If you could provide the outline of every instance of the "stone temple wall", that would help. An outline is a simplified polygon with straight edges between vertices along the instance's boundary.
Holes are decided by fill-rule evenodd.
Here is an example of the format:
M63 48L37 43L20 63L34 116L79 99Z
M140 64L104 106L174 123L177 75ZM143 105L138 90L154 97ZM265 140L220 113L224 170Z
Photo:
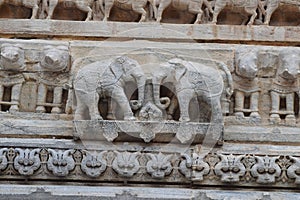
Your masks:
M22 0L2 0L0 6L0 199L6 199L197 199L211 200L232 199L300 199L299 189L300 183L300 86L299 82L300 74L300 2L296 0L169 0Z

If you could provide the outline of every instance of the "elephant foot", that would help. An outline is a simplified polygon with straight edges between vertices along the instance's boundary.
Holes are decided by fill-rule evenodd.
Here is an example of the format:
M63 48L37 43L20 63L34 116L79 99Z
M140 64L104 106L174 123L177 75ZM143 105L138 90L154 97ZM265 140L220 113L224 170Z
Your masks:
M12 105L9 110L11 112L18 112L19 110L19 109L18 105Z
M127 115L129 116L124 116L124 120L129 121L133 121L137 119L132 115Z
M235 112L234 115L238 118L244 118L244 113L242 112Z
M36 113L45 113L46 111L45 107L43 106L38 106L36 109Z
M96 116L91 117L91 120L103 120L102 116L98 115L94 115Z
M57 107L53 107L55 108L52 108L51 113L56 114L58 114L62 112L61 108Z
M281 120L279 114L271 114L270 119L270 123L273 124L277 124L281 122Z
M191 119L187 116L184 116L180 117L179 121L182 122L189 122L190 120Z
M116 120L116 117L111 113L109 113L109 115L108 113L106 118L109 120Z
M294 115L287 115L285 118L286 125L294 126L296 123L296 119Z

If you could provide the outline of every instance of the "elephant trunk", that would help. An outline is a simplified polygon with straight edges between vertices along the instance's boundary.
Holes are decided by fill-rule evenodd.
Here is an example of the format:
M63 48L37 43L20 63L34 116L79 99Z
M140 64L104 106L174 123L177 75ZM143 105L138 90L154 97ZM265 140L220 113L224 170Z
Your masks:
M161 109L163 109L163 110L167 108L168 107L170 103L170 99L168 97L164 98L160 98L160 88L161 80L163 80L159 77L155 77L155 75L152 80L153 86L153 91L154 101L156 105L157 106ZM162 100L167 102L164 104L161 103L161 99Z

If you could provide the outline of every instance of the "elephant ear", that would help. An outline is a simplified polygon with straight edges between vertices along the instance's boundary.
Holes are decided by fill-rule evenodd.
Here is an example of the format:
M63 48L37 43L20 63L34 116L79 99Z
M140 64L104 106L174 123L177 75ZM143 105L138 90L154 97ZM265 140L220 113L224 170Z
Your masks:
M178 81L186 74L187 70L187 68L183 65L181 65L175 68L175 77L176 81Z
M122 66L114 62L113 61L109 67L110 70L117 80L120 79L120 78L124 72L122 71L124 71Z

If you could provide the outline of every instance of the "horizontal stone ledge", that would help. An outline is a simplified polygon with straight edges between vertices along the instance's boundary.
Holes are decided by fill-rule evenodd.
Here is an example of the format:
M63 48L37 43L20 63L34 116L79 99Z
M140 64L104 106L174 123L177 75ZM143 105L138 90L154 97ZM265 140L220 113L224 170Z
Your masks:
M106 200L117 199L140 200L160 199L167 200L175 199L178 200L199 199L208 200L231 199L237 199L260 200L267 199L272 200L279 199L283 200L298 199L299 194L295 192L261 191L249 191L245 190L241 191L225 190L219 190L191 189L159 187L135 187L97 186L99 187L91 186L78 186L62 185L58 186L48 185L12 185L14 184L6 185L0 185L0 199L11 199L9 198L17 199L60 199L71 200L75 198L78 199L99 199Z
M196 24L161 24L153 22L138 23L132 22L112 22L92 21L88 22L56 20L39 20L17 19L2 19L0 22L0 34L14 35L23 37L30 36L46 36L81 37L118 38L139 38L150 39L201 40L218 41L222 40L235 41L242 41L273 42L300 42L300 27L284 26L279 27L262 25L256 26L230 25Z

